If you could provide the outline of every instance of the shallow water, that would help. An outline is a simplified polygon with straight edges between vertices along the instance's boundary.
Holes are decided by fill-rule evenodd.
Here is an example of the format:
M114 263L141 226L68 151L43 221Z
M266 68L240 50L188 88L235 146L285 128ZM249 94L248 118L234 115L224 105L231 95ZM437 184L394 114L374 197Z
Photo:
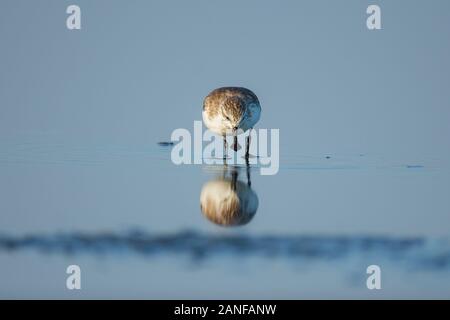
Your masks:
M282 155L279 174L272 176L261 176L258 166L188 165L175 166L170 159L171 146L71 145L30 142L17 144L2 142L0 156L0 188L2 193L0 247L2 297L68 297L215 298L344 298L385 298L449 297L450 263L449 216L443 211L427 209L448 207L448 199L441 190L449 190L450 176L445 163L436 159L397 160L362 154ZM213 181L232 186L233 176L237 183L237 191L256 203L256 211L234 223L222 225L200 210L200 193ZM83 289L75 294L65 288L65 269L71 263L82 267ZM366 267L377 263L382 269L382 290L376 292L366 289Z

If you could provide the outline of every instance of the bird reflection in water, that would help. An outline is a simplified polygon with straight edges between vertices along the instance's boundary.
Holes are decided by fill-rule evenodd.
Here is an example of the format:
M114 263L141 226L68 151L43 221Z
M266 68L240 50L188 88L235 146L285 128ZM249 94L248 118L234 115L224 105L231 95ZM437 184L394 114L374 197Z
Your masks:
M220 176L205 183L202 189L200 197L200 205L202 213L207 219L216 224L222 226L231 226L229 227L244 225L250 222L254 216L257 210L259 201L256 193L252 190L251 185L250 168L247 163L246 170L246 182L239 179L239 175L242 168L224 165Z

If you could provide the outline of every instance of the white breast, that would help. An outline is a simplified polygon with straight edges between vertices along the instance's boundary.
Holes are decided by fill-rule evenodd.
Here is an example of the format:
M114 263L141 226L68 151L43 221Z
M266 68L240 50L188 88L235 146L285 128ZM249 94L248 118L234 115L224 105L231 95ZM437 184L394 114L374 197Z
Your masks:
M220 135L223 135L227 129L223 117L221 113L217 114L214 118L210 119L205 111L203 111L202 114L203 120L207 128L213 132Z
M216 114L214 118L209 118L207 112L203 111L202 114L203 120L207 128L213 132L223 136L225 134L230 135L231 133L231 127L229 127L226 121L221 113ZM252 103L247 106L247 110L243 119L239 126L244 132L253 127L259 121L261 112L261 108L259 104L255 103Z

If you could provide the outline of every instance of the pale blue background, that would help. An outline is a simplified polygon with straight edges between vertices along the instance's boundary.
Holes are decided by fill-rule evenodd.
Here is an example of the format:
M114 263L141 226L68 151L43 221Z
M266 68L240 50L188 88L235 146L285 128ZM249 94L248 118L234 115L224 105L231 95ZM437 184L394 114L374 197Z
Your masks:
M68 31L65 26L65 9L71 1L2 1L0 13L1 61L1 113L0 134L4 139L27 135L46 134L59 137L69 142L97 141L101 142L142 143L167 138L174 128L191 126L193 119L200 120L200 110L203 98L210 90L223 85L241 85L251 88L259 96L264 109L260 127L281 128L286 143L294 143L303 152L359 151L403 155L449 155L449 107L450 47L448 33L450 29L450 5L448 1L376 1L382 8L382 31L371 32L365 27L367 1L134 1L76 1L82 9L82 31Z

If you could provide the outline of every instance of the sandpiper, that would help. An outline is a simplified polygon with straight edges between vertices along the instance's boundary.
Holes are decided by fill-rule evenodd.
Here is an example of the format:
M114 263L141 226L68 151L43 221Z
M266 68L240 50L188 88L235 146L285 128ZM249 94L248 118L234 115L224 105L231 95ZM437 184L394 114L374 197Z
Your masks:
M228 146L226 139L226 135L234 135L234 141L232 148L235 152L239 149L237 138L239 128L244 132L253 128L260 118L261 108L258 98L251 90L240 87L224 87L213 90L204 100L202 116L206 127L213 132L223 136L224 150L224 159L226 159ZM249 155L250 139L250 133L246 139L246 151L245 156L248 160Z

